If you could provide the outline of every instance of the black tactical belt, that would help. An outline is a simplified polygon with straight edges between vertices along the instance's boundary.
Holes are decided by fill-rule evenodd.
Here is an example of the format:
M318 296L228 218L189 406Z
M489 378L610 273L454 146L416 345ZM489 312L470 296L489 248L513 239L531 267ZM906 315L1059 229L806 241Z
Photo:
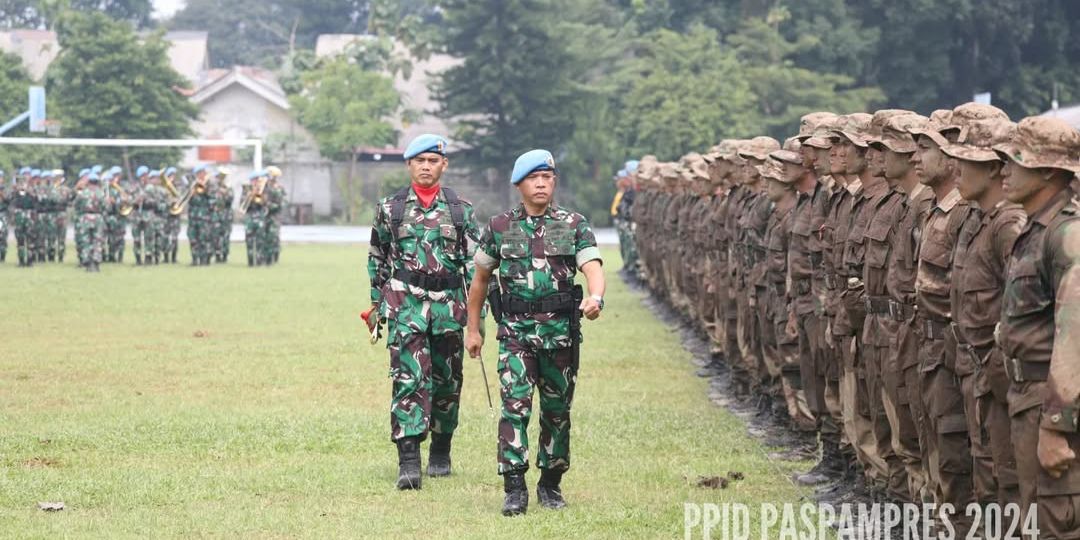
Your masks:
M455 275L438 277L416 272L405 270L396 270L393 276L394 278L416 287L430 291L442 291L461 288L463 284L463 278L459 275Z
M915 314L917 310L915 305L897 302L890 299L889 306L889 314L896 320L902 322L910 319Z
M867 314L876 315L891 314L891 301L889 297L885 296L869 296L864 299L866 307Z
M1047 380L1049 374L1050 366L1050 362L1025 362L1016 358L1005 358L1005 366L1010 379L1016 383L1031 382L1042 382Z
M811 293L812 289L812 281L809 279L797 279L792 281L792 287L793 291L796 296L802 296Z
M527 301L511 294L502 294L502 313L507 314L563 313L572 313L577 307L572 293L558 292L534 301Z
M922 329L924 338L934 340L940 340L945 338L945 332L950 323L927 318L922 320L919 326Z

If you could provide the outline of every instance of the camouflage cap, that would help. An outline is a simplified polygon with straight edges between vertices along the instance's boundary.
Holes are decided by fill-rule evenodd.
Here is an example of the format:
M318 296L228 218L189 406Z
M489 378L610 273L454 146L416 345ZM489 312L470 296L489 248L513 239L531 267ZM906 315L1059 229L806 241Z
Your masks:
M781 148L780 143L771 137L763 136L759 136L752 139L738 150L737 154L741 157L746 158L755 158L759 160L763 160L767 159L769 153Z
M679 166L680 175L687 181L705 180L709 180L708 169L707 164L701 154L693 152L684 156L680 159Z
M775 180L784 183L791 183L786 179L782 165L780 162L774 159L766 159L762 164L755 167L762 178Z
M922 126L916 126L909 130L909 133L916 139L921 135L929 138L935 142L940 148L950 143L943 133L955 128L952 125L952 117L953 111L946 109L939 109L932 112L928 122Z
M1017 126L1014 134L1010 141L993 146L993 150L1004 160L1010 160L1025 168L1053 168L1080 173L1080 132L1061 119L1042 116L1024 118Z
M865 138L868 144L880 143L883 129L889 119L898 116L908 114L916 114L910 111L899 109L883 109L875 112L872 116L867 134Z
M879 142L882 146L891 151L905 154L915 152L917 147L914 137L911 133L911 129L920 129L928 123L930 119L915 113L909 113L889 118L882 127L882 134Z
M997 145L1007 143L1011 140L1016 130L1016 124L1007 119L989 118L974 122L962 128L960 137L956 143L950 143L941 147L943 153L951 157L968 161L984 162L995 161L1001 159L993 148Z
M640 158L638 168L632 176L639 180L648 180L654 177L657 173L658 163L656 157L652 155L647 155Z
M658 174L662 181L674 181L679 179L679 173L676 162L665 162L658 165Z
M822 128L823 124L830 124L836 120L837 116L835 113L827 112L814 112L805 115L801 118L799 132L795 137L801 142L812 137Z
M845 138L857 146L864 148L868 146L866 139L872 117L869 113L853 113L840 117L832 132Z
M790 163L798 165L802 165L802 156L800 153L786 149L782 149L770 153L768 158L782 162Z
M710 148L709 151L702 155L703 159L708 163L712 163L718 159L722 159L729 154L735 153L737 147L736 144L738 141L734 139L724 139L718 144Z
M802 142L803 145L819 149L828 149L832 147L832 131L840 120L839 116L834 115L830 117L822 117L818 120L815 128L810 137L806 138Z
M802 142L796 137L788 137L784 142L782 146L782 150L787 150L793 152L798 152L801 150Z

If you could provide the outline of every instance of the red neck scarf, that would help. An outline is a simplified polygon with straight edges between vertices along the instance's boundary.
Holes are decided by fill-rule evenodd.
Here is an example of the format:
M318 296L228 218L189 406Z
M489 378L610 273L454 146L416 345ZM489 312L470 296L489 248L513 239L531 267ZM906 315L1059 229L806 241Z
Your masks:
M412 184L412 189L417 195L423 207L427 208L431 207L441 188L439 184L436 184L430 187L423 187L414 182Z

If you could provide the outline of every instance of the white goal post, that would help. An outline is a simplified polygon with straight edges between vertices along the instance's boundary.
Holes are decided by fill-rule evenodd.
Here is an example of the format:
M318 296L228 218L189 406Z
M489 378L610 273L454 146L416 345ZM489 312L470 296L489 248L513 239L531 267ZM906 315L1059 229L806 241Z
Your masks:
M60 146L91 146L114 147L178 147L185 148L209 146L253 147L253 166L256 171L262 168L263 143L261 139L109 139L75 138L31 137L0 137L0 145L37 145Z

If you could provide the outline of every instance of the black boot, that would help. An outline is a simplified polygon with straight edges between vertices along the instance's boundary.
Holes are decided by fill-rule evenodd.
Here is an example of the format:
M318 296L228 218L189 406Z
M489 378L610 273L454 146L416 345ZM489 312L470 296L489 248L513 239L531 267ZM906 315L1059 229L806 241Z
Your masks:
M418 438L414 437L407 437L397 441L399 460L399 474L396 487L400 490L415 489L421 489L421 461Z
M143 262L142 260L142 256L136 253L135 258L136 262L136 266L142 266Z
M795 479L798 484L806 486L812 486L824 484L828 482L836 480L843 471L845 465L840 457L837 441L822 440L822 453L821 460L811 470L804 474L796 475Z
M249 267L253 267L255 264L254 258L252 255L248 255L247 259L247 263Z
M510 517L527 513L529 493L527 489L523 472L517 472L504 474L504 490L505 494L504 505L502 509L502 515Z
M545 508L557 510L565 508L566 504L561 492L560 484L562 471L545 470L541 470L541 476L537 486L537 494L540 505Z
M427 470L428 477L444 477L451 475L451 456L450 458L452 434L440 434L432 433L429 451L429 462Z
M58 262L62 264L64 261L64 253L60 251L57 255ZM0 262L3 262L3 257L1 253L0 256Z

